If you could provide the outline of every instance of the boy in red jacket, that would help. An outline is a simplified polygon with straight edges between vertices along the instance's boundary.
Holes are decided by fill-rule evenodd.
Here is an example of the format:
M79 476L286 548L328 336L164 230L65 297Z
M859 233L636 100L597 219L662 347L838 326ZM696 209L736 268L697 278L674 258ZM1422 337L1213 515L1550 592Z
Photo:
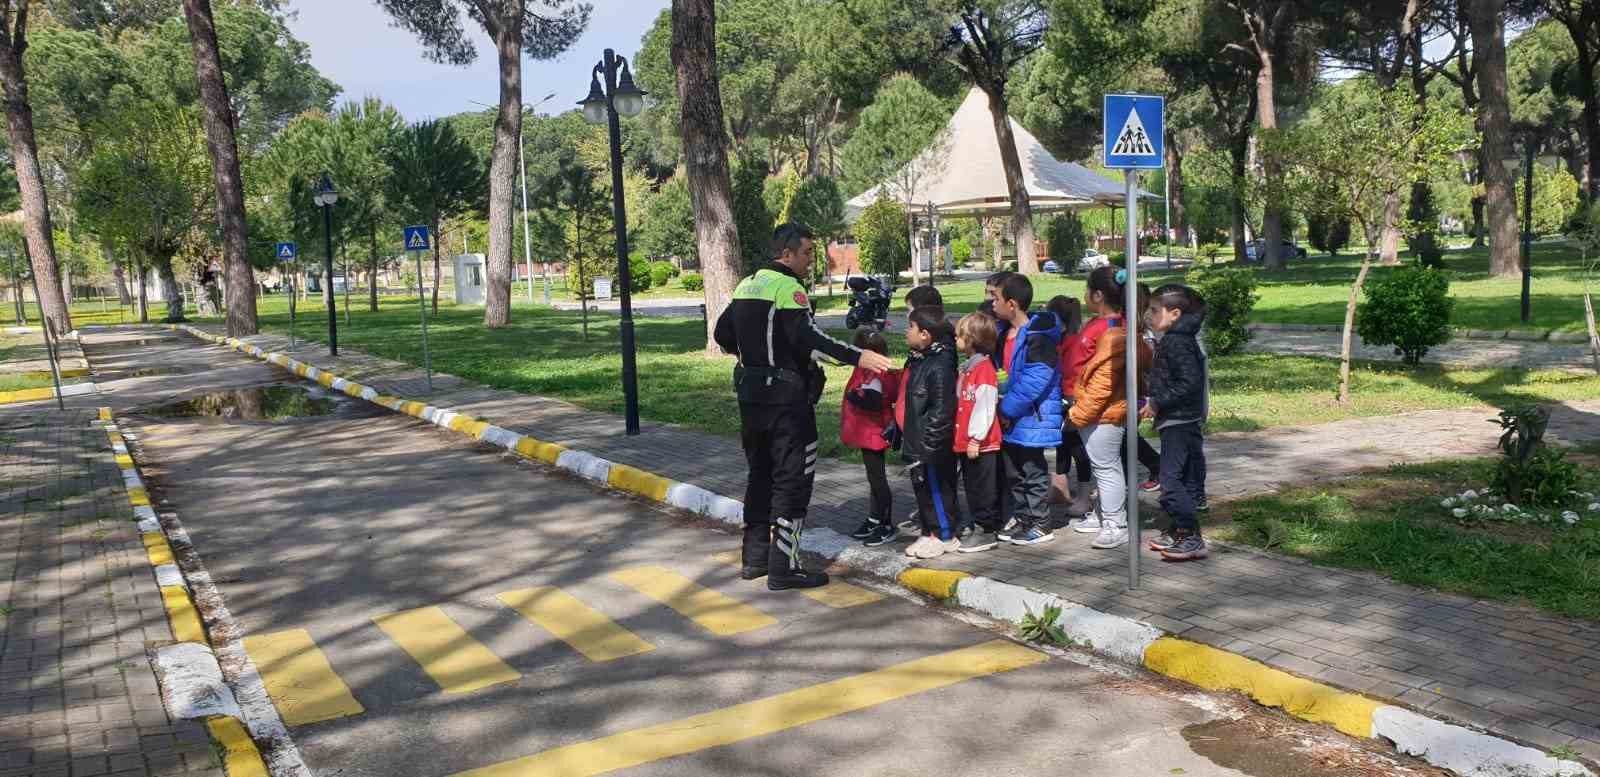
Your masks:
M1001 495L1000 482L1002 433L997 419L998 389L997 375L991 356L997 344L998 334L995 318L983 313L972 313L960 319L956 328L956 345L963 359L957 382L957 410L953 448L961 465L969 510L957 522L958 552L975 553L993 549L998 543L997 535L1003 521L1000 511Z
M856 367L846 385L841 413L840 438L844 445L861 450L871 494L868 516L851 536L870 546L877 546L895 539L897 532L891 522L892 494L886 475L886 455L890 445L884 431L893 419L893 398L899 396L900 370L876 372ZM854 344L857 348L887 355L887 344L880 332L863 329L855 335Z

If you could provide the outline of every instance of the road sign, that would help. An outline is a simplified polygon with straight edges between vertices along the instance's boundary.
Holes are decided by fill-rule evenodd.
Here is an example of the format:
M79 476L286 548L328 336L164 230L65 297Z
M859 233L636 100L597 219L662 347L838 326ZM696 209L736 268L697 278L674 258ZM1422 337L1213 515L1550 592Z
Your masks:
M1164 164L1164 98L1158 95L1104 95L1103 128L1104 167L1116 169L1162 168Z
M608 278L595 278L593 282L594 288L594 295L597 300L608 300L612 298L612 279Z
M286 263L297 261L297 247L295 243L289 242L281 242L276 245L275 252L278 261Z
M404 227L404 245L406 251L421 250L427 250L431 248L429 228L425 226L410 226Z

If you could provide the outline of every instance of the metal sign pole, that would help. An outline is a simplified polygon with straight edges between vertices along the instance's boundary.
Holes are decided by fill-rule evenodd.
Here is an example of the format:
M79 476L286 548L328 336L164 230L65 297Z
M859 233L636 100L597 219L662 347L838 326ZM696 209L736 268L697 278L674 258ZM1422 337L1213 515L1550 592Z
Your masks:
M423 289L422 278L422 251L408 251L415 256L417 272L419 299L419 306L421 321L421 340L423 357L427 379L428 390L432 393L433 385L427 335L427 313L426 296Z
M1138 455L1138 345L1140 341L1138 299L1138 251L1136 202L1138 175L1137 170L1129 169L1125 171L1127 218L1127 282L1125 288L1124 324L1126 336L1125 381L1127 414L1126 419L1126 483L1129 577L1129 589L1137 589L1139 584L1139 566L1142 543L1141 539L1137 479Z
M286 275L289 288L289 309L291 322L290 333L291 337L290 350L293 351L296 347L296 303L297 291L295 283L297 269L293 269Z

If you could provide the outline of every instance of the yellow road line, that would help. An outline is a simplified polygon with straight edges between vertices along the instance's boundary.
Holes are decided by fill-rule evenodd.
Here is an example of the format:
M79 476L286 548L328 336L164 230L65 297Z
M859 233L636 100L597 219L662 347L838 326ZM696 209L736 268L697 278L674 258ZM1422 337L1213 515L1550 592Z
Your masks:
M574 597L555 587L542 586L503 592L495 597L530 621L550 632L592 661L602 662L652 651L654 646Z
M228 777L268 777L269 773L257 748L239 720L226 716L215 716L207 719L206 725L214 741L221 745L223 752L223 763Z
M717 635L728 636L761 628L778 623L775 619L755 608L699 585L684 577L659 566L643 566L611 573L610 578L630 587L676 611Z
M180 585L160 586L159 591L173 631L175 640L179 642L196 642L204 645L208 643L200 618L190 599L186 588Z
M268 694L286 724L296 726L361 714L364 709L332 667L325 655L303 628L245 637L242 644L258 669Z
M814 589L804 589L800 591L805 596L833 608L842 609L876 602L885 598L882 594L857 586L837 580L831 580L827 586ZM741 551L726 551L711 555L714 560L736 566L742 566Z
M575 744L462 773L454 777L588 777L779 732L975 678L1022 668L1048 660L1046 655L1006 640L995 640L972 647L912 661L679 720Z
M426 673L447 693L463 693L519 679L521 675L498 658L485 646L475 639L445 614L441 608L432 606L375 617L373 622L420 664Z

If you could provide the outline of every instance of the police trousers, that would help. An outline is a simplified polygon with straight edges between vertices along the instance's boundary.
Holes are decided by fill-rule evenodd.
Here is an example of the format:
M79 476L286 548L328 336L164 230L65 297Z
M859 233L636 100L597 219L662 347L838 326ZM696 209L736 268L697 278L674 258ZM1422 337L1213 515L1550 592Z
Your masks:
M763 541L770 535L771 518L775 515L797 523L805 518L812 493L817 456L818 437L814 408L808 404L770 404L740 403L741 421L741 441L748 465L748 477L744 503L745 534Z

